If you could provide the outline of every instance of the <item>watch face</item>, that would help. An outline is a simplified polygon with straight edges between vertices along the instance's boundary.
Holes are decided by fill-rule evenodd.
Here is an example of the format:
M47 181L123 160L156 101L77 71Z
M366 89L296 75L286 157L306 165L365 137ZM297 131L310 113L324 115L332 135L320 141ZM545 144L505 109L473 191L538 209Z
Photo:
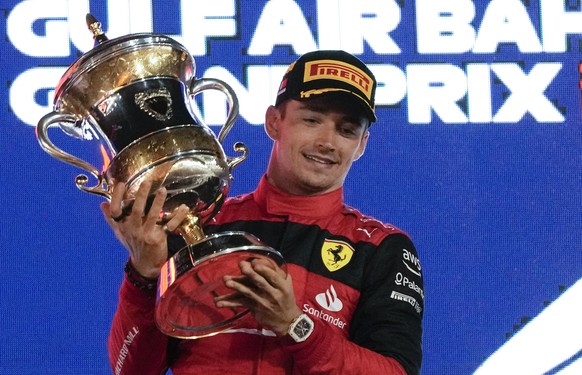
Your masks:
M302 314L293 322L289 328L288 335L296 342L301 342L306 340L310 336L313 331L314 327L314 323L306 314Z
M306 319L302 319L297 322L297 323L294 328L294 331L297 336L301 338L306 337L310 331L312 327L311 323L307 320Z

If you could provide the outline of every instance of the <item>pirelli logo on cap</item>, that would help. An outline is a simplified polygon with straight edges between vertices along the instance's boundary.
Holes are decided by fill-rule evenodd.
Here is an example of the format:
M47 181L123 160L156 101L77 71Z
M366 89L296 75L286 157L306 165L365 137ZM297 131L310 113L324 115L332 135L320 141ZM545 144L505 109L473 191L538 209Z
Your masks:
M348 84L354 87L365 95L368 100L370 100L372 95L373 81L371 77L359 68L347 63L335 60L316 60L305 63L304 78L304 82L307 82L320 79L337 80Z

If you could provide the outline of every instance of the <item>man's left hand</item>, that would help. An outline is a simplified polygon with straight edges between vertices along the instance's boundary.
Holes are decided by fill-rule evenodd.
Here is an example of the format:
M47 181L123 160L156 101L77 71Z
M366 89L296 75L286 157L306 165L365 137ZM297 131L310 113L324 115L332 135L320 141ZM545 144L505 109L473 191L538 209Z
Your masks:
M296 303L291 276L272 261L264 258L256 258L250 261L242 261L239 265L242 275L234 276L228 275L223 278L226 287L233 290L233 293L214 298L218 308L247 307L258 323L270 329L278 336L286 335L290 324L302 313Z

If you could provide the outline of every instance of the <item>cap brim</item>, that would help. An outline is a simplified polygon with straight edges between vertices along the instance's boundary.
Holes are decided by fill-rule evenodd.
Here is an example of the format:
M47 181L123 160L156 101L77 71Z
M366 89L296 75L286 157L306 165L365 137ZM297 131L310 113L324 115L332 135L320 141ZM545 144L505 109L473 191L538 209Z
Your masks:
M304 95L303 96L301 92L298 97L294 98L289 98L301 101L305 101L313 99L319 97L331 95L338 95L348 100L353 103L356 107L360 108L364 116L367 117L370 123L376 122L377 118L373 109L369 106L367 101L359 96L358 94L350 90L343 89L337 88L330 88L328 89L321 89L316 92L310 92L309 95Z

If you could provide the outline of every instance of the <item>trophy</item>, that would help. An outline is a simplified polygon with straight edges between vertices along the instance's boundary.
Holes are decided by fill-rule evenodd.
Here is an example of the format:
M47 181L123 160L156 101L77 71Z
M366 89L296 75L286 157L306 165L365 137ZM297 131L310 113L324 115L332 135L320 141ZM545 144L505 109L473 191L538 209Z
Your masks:
M49 155L86 171L98 181L89 187L89 178L84 174L77 176L75 182L80 190L110 199L113 187L117 182L125 182L127 189L122 208L127 214L143 181L153 181L148 201L152 202L156 189L167 188L167 197L162 210L165 215L184 203L191 209L178 230L187 245L170 257L163 267L158 282L155 312L156 322L160 330L169 336L192 339L216 334L236 326L238 320L249 311L244 308L217 309L214 304L214 297L232 292L223 285L222 275L240 275L239 261L260 258L273 262L287 270L282 255L249 233L232 231L205 236L203 226L217 214L229 191L232 169L245 159L249 150L239 141L233 146L239 157L227 157L221 145L238 117L238 101L234 92L226 83L216 79L195 77L195 61L183 45L165 35L141 32L108 40L101 30L100 23L89 13L86 20L96 42L94 48L82 56L67 69L55 89L53 111L42 117L37 126L37 137L41 146ZM217 136L204 123L193 108L194 96L208 90L216 90L225 95L228 108L226 120ZM104 161L101 169L57 147L48 137L48 129L55 126L69 136L98 143Z

